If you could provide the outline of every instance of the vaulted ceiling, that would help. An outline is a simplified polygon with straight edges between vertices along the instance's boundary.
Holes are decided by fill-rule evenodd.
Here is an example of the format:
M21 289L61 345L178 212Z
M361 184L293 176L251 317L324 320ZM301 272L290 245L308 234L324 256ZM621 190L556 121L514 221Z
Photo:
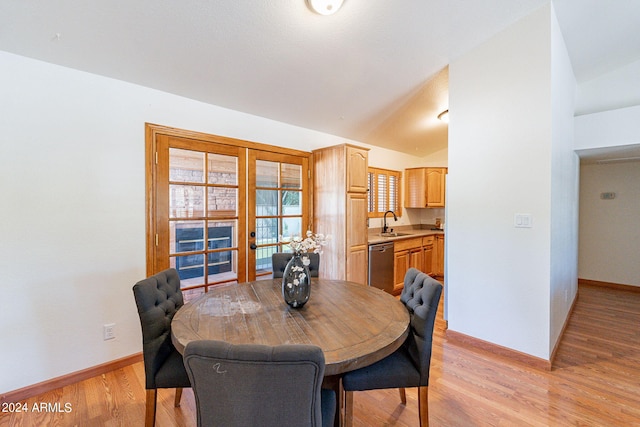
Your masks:
M310 12L304 0L257 1L243 0L178 1L166 0L90 0L81 2L70 0L1 0L0 5L0 50L161 90L200 101L379 146L423 156L447 146L447 125L435 118L448 107L448 63L544 4L548 0L492 0L474 1L452 0L346 0L340 12L328 17ZM640 19L640 5L635 0L553 0L578 81L588 80L640 58L637 30Z

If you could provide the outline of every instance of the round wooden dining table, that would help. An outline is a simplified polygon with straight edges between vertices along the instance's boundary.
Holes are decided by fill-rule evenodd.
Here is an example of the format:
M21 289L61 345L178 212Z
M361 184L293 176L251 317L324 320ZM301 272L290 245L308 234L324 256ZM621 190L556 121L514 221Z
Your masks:
M216 286L197 299L181 307L175 314L171 324L172 342L181 354L189 342L196 340L219 340L237 344L262 344L266 345L295 344L311 344L321 347L325 357L325 376L322 387L331 388L336 392L337 404L334 425L339 426L343 424L341 411L343 399L341 377L342 373L370 365L389 355L402 345L408 334L409 326L409 313L399 300L379 289L346 281L312 278L310 299L302 308L292 308L285 303L281 292L282 278Z
M325 358L325 377L337 375L375 363L398 349L408 335L409 315L403 304L392 296L379 289L345 281L313 278L311 284L311 295L309 301L301 308L290 308L283 300L281 289L282 279L263 280L212 287L207 293L180 308L174 316L171 326L173 344L181 354L189 342L195 340L219 340L237 344L261 344L268 345L291 344L313 344L322 348Z

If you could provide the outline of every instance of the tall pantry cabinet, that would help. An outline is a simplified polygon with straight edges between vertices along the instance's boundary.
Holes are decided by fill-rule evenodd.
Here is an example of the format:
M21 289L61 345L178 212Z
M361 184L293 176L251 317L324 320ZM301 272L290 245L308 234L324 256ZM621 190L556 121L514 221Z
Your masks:
M314 222L314 232L332 235L321 256L319 274L321 278L347 280L366 285L368 280L368 231L367 227L368 149L346 144L313 150L314 190L313 200Z

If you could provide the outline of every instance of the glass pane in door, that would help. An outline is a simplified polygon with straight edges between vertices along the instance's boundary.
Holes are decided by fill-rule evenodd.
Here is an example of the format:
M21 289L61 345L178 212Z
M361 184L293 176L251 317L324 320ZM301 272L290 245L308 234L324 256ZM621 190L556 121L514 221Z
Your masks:
M287 188L302 189L302 169L301 165L283 163L281 166L281 188Z
M202 217L204 214L204 192L205 188L203 186L187 185L178 185L172 184L169 189L170 193L170 218L191 218Z
M288 237L299 236L304 237L302 234L302 221L300 217L292 217L288 218L283 218L282 223L282 235Z
M208 153L207 158L208 183L212 184L227 185L238 185L238 161L237 157L218 154Z
M256 215L261 216L277 216L279 212L279 207L278 198L279 190L263 190L257 189L255 202L256 206Z
M169 225L169 229L170 253L178 253L200 251L204 251L204 221L200 220L201 221L172 221Z
M260 160L256 160L256 187L262 187L273 188L278 187L279 179L279 163L275 162Z
M282 207L282 211L283 215L302 215L302 191L282 190L281 193L282 200L281 201Z
M204 165L205 153L196 151L174 148L170 148L169 151L170 158L169 179L172 182L181 182L204 183Z
M207 213L207 217L233 217L237 216L237 206L238 192L237 188L211 187L208 188Z

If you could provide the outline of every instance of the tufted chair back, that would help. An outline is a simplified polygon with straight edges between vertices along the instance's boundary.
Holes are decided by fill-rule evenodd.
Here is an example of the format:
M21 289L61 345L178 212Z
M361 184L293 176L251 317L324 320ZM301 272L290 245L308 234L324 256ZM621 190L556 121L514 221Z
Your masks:
M168 269L138 282L132 287L141 323L143 342L143 354L147 389L182 387L189 387L188 380L185 385L172 384L168 385L158 384L157 374L170 356L177 351L171 341L170 325L175 313L183 304L183 300L178 273L175 269ZM184 371L184 379L188 379Z
M184 353L184 362L192 382L197 412L197 423L199 427L260 425L265 426L314 426L331 425L335 416L336 399L334 391L321 389L325 368L325 358L321 348L311 345L286 345L270 346L254 344L233 344L221 341L201 340L188 343Z
M289 252L285 253L276 253L272 254L272 258L273 278L282 278L286 266L289 261L293 256L293 253ZM320 253L308 253L303 256L308 256L310 260L309 271L311 277L318 277L318 273L320 260Z
M407 272L404 279L404 287L400 299L407 308L410 315L410 326L411 332L404 344L415 366L420 373L420 386L428 386L428 381L432 347L432 340L436 314L442 291L442 285L437 281L426 274L414 268L410 268Z

